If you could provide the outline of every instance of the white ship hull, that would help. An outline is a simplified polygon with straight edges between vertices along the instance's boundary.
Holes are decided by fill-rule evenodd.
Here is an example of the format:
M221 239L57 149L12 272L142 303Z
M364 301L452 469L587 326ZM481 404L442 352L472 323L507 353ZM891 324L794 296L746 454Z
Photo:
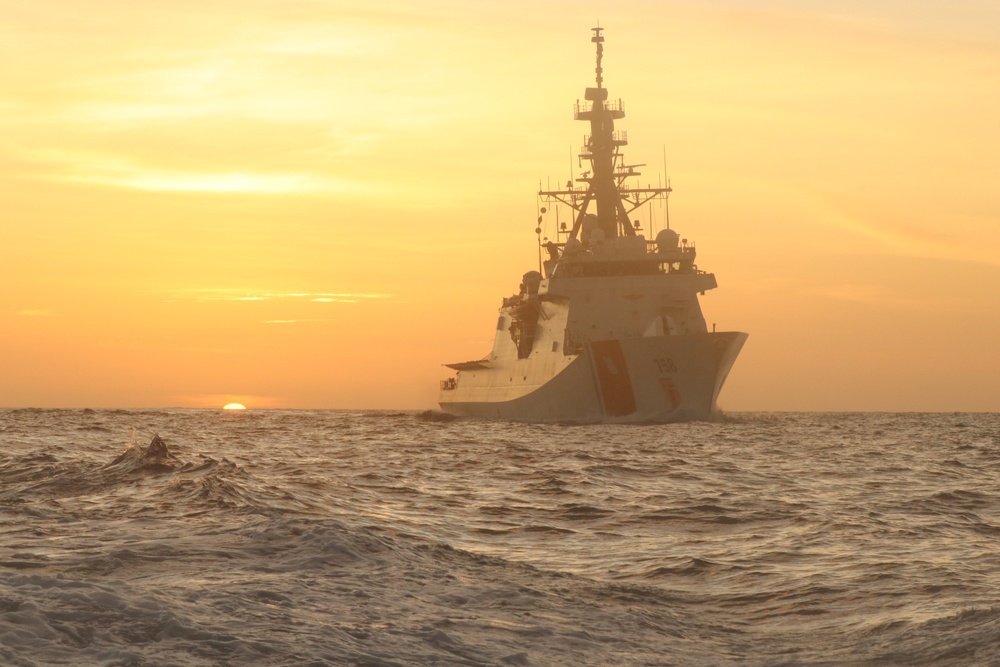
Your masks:
M467 371L457 387L441 391L440 406L445 411L456 415L535 422L543 421L629 423L676 422L709 419L718 412L717 399L726 378L747 337L742 332L719 332L595 341L551 375L544 370L552 366L529 359L518 360L509 367Z

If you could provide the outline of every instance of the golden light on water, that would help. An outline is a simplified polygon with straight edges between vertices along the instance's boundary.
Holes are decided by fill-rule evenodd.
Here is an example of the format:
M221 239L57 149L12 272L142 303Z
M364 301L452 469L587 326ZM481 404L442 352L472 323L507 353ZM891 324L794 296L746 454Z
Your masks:
M225 410L246 410L246 408L243 404L239 403L229 403L222 408Z

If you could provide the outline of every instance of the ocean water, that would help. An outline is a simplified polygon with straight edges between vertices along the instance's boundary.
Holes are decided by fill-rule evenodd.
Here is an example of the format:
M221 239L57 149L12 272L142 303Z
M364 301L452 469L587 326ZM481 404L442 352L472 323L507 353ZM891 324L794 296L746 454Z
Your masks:
M195 411L4 410L0 412L0 665L360 665L1000 665L1000 414L733 414L718 422L649 426L530 425L470 420L443 421L433 413L314 411Z

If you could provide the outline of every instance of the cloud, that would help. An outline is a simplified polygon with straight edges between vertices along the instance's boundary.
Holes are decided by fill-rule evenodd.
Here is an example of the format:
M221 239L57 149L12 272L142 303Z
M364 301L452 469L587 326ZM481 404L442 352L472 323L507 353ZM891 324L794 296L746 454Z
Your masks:
M23 157L42 168L34 172L34 179L116 186L148 191L218 193L272 194L314 192L361 192L367 188L363 184L329 176L292 172L191 170L163 168L113 154L68 150L44 150L26 153Z
M258 292L233 289L192 289L173 293L169 301L266 301L289 300L305 300L316 303L357 303L363 300L376 300L392 298L394 294L382 293L360 293L356 292L342 293L281 292Z
M281 320L265 320L264 323L269 324L284 324L307 323L336 322L341 321L336 319L283 319Z
M17 315L28 317L58 317L58 313L54 311L45 309L27 309L25 310L17 311Z
M812 290L812 294L832 300L842 302L866 305L886 309L917 311L929 311L953 305L951 302L935 298L906 295L877 284L852 283L848 284L832 285Z

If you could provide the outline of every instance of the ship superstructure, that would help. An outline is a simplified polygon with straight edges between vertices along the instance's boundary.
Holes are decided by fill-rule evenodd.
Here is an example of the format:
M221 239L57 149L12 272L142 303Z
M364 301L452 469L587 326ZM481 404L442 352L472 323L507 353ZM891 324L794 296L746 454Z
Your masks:
M737 332L709 332L697 296L717 286L715 276L696 268L696 249L667 225L650 241L630 214L651 201L666 202L671 186L632 187L639 165L626 165L621 149L627 144L627 133L615 129L615 121L626 116L621 100L611 100L603 83L603 29L594 27L592 41L596 46L596 86L587 88L584 101L575 103L574 118L591 124L579 157L591 167L561 189L540 189L539 228L540 270L524 273L518 293L502 300L492 352L482 359L445 365L455 373L440 383L440 408L452 414L527 421L629 422L665 422L707 419L716 414L718 394L748 334ZM543 220L551 207L569 208L572 225L558 225L555 241L541 238Z

